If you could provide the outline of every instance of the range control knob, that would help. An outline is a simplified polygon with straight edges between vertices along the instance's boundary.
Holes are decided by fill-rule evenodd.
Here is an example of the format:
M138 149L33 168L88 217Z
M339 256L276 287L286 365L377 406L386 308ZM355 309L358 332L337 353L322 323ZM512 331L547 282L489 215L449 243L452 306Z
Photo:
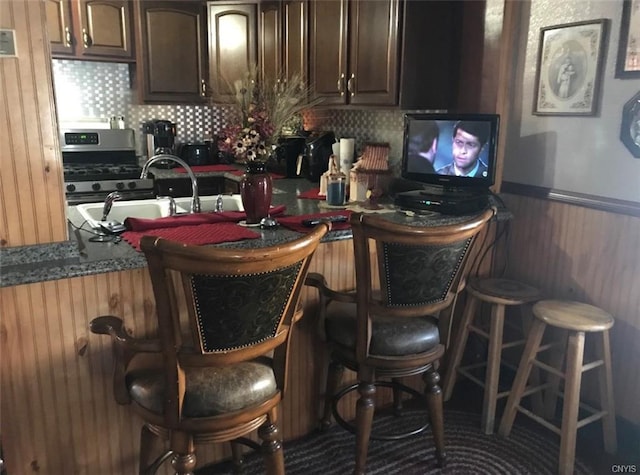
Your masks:
M101 184L96 182L91 185L93 186L91 186L94 191L97 191L101 189Z
M66 186L66 190L69 192L74 192L76 190L76 186L74 184L70 184Z
M129 182L128 185L129 189L135 189L137 185L136 182L132 181L133 182Z
M122 182L117 182L115 186L117 190L123 190L125 187L124 183Z

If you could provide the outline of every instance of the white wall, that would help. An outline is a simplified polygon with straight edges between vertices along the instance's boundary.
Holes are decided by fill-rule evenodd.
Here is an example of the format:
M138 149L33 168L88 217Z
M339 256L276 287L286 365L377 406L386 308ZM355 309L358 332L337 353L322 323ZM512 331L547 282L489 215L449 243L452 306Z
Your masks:
M640 159L634 158L619 139L623 105L640 90L640 79L618 79L614 77L619 42L622 7L622 0L533 0L523 8L520 45L516 77L512 100L514 106L507 139L503 180L518 183L609 198L640 202ZM605 66L602 77L600 111L596 117L579 117L536 116L532 114L540 28L548 26L604 18L611 20L605 51Z

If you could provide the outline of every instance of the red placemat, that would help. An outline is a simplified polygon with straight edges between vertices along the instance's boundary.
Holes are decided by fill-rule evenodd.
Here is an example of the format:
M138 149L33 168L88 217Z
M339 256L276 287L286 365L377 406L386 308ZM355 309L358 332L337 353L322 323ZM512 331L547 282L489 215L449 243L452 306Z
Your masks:
M130 231L126 231L121 234L122 238L138 251L140 251L140 240L145 235L152 235L190 245L199 245L212 244L237 241L245 239L255 239L261 237L259 234L245 227L232 223L228 223L205 224L184 226L149 230L142 232Z
M278 218L279 224L291 230L303 233L307 233L314 229L312 227L307 227L302 224L302 220L308 219L321 218L332 216L345 216L350 217L352 211L348 210L340 210L338 211L327 212L295 216L287 216ZM350 229L351 226L349 222L345 222L331 223L331 231Z
M217 171L221 172L224 171L237 171L237 167L231 165L223 164L216 164L212 165L202 165L192 166L191 168L194 173L201 172L213 172ZM179 167L172 170L178 173L186 173L186 169L182 167Z
M243 211L229 211L216 213L211 212L207 213L193 213L182 215L151 219L143 218L129 218L125 219L124 224L129 231L141 232L153 229L162 229L179 227L184 226L192 226L206 224L211 224L229 222L237 222L246 219L246 213ZM270 216L280 216L286 209L286 205L281 205L270 208Z
M327 195L319 195L320 188L318 187L319 188L314 188L301 193L297 195L297 198L306 199L308 199L325 200L326 196Z

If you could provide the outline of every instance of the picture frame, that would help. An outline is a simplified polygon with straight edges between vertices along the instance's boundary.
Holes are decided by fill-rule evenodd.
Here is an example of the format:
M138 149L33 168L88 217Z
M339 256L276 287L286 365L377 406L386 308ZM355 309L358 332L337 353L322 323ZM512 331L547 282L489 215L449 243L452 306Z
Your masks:
M582 116L592 116L598 113L600 98L600 88L609 24L609 19L599 19L565 24L541 28L538 53L533 110L533 115Z
M640 158L640 91L627 101L623 107L620 135L620 139L625 146L634 158Z
M623 79L634 78L640 78L640 36L638 36L640 29L640 0L624 0L623 5L621 21L621 26L615 77Z

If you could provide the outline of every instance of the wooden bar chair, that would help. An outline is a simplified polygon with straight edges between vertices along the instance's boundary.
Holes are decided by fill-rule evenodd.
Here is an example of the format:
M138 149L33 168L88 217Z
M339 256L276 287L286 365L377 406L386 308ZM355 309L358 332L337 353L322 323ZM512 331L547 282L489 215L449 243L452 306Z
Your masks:
M508 342L503 341L506 307L520 307L522 320L522 333L526 334L528 324L527 305L539 299L541 294L537 288L521 282L502 278L474 278L469 280L466 290L468 297L446 371L443 386L445 402L451 398L458 375L463 375L484 389L481 423L482 430L487 434L493 433L494 429L497 400L508 395L509 390L499 392L500 370L502 362L502 350L524 344L525 338ZM460 366L470 332L474 333L488 340L488 353L486 361ZM488 332L475 323L479 316L478 308L482 301L491 305L491 322ZM485 377L481 379L477 372L486 367Z
M499 428L499 434L505 437L509 435L517 412L521 412L545 427L560 435L559 475L569 475L573 473L577 430L587 424L602 419L605 451L609 453L616 453L617 445L612 380L609 332L614 323L613 316L598 307L578 302L555 300L541 300L533 306L534 319L507 404ZM547 386L526 387L530 372L534 366L546 371L564 380L564 386L561 427L522 406L521 399ZM561 371L537 359L537 354L551 346L541 344L547 325L568 331L565 368ZM594 408L580 401L580 392L582 373L598 367L600 408ZM585 334L595 334L599 359L584 363ZM579 421L579 408L590 414ZM555 398L555 393L548 396Z
M196 444L230 442L236 467L242 464L239 443L259 449L265 457L265 474L284 475L284 462L281 431L278 427L278 407L286 389L288 348L295 324L302 316L299 298L311 258L329 225L323 223L302 238L272 247L249 249L191 246L151 236L142 237L141 246L146 258L153 288L157 318L157 338L148 339L131 336L125 327L123 320L115 316L101 316L90 321L91 332L111 336L114 359L114 394L117 403L130 406L143 420L140 439L140 475L152 475L169 458L176 475L192 474L196 466ZM257 430L261 445L245 437ZM169 446L157 451L162 439Z

